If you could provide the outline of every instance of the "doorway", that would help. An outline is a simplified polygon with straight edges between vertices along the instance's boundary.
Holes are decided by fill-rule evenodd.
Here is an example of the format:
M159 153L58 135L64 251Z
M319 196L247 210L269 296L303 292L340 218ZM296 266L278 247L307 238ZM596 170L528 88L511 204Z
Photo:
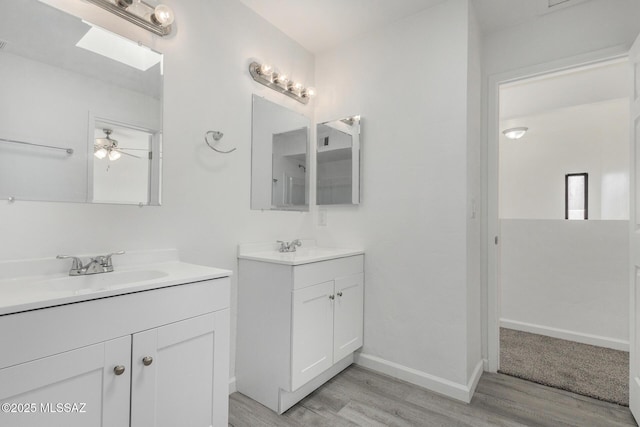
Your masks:
M492 320L491 270L489 292L489 362L496 370L538 382L622 404L628 401L628 351L629 344L628 283L628 253L629 184L627 66L625 58L615 58L551 72L496 82L496 131L494 192L496 245L493 249L496 262L494 297L495 315ZM598 381L597 372L602 372L603 383L609 384L615 375L627 394L609 390L600 395L589 387ZM520 138L508 139L508 130L516 131ZM490 164L490 206L492 200ZM557 360L553 354L565 355Z

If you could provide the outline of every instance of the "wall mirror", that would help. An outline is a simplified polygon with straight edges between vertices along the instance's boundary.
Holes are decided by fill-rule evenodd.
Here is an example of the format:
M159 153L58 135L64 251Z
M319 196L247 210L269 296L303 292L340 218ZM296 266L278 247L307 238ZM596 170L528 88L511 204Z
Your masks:
M360 204L360 148L361 144L360 129L360 116L353 116L342 119L317 124L317 205Z
M251 188L251 209L264 210L292 210L307 211L309 207L309 176L308 172L309 156L309 139L310 121L307 117L253 94L252 101L252 165Z
M163 55L36 0L5 1L0 19L0 161L0 199L52 201L160 205Z

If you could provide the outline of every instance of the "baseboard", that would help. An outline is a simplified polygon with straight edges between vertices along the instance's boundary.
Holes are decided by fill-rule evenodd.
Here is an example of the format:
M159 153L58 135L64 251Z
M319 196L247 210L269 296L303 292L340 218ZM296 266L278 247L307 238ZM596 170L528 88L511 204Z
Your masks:
M490 372L489 366L490 367L489 361L488 359L484 359L482 360L483 364L483 371L486 372Z
M236 382L236 377L234 376L229 379L229 394L231 394L237 391Z
M484 364L485 360L481 358L476 365L469 380L467 386L468 391L469 389L468 396L468 400L465 401L469 404L474 394L480 379L484 371Z
M629 341L620 340L612 338L588 334L567 330L528 323L500 318L500 327L547 336L591 345L625 351L629 351Z
M402 365L371 355L363 353L357 353L355 359L355 363L366 368L397 378L449 397L468 403L470 402L476 387L483 371L483 360L479 361L474 369L469 381L466 385L461 384Z

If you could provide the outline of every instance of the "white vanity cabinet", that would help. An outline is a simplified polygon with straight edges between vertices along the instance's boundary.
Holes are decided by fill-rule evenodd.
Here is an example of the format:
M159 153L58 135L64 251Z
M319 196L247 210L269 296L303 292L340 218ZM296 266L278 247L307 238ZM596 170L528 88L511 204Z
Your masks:
M296 263L295 255L291 255L292 262L273 262L239 256L238 325L236 368L237 390L277 412L282 413L353 362L353 352L363 345L363 317L364 257L360 251L358 254L314 262L304 258L305 262Z
M332 366L336 362L351 354L363 345L363 273L358 273L293 291L292 314L292 368L291 389L295 390Z
M0 353L0 426L42 426L114 427L185 426L226 426L228 417L229 322L229 277L219 278L0 316L0 335L2 342Z

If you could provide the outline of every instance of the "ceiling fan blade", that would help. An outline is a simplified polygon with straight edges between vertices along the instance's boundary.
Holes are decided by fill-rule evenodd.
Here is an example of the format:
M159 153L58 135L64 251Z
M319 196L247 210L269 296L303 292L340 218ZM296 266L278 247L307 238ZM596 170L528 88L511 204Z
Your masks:
M142 157L127 153L119 149L114 149L114 151L116 151L124 155L136 158L138 159L142 159Z

